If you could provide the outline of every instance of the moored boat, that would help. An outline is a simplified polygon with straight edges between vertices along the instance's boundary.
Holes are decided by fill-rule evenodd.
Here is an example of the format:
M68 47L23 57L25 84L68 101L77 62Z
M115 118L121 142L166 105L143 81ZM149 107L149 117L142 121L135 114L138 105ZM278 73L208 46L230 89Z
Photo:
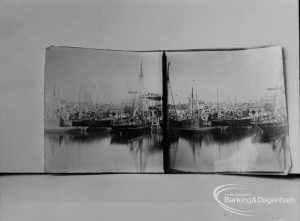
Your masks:
M98 119L82 120L73 120L72 125L73 126L85 126L89 128L90 129L97 128L110 127L112 120L110 118L106 118L104 119Z
M45 120L44 124L45 126L44 131L48 133L61 133L76 132L81 130L84 129L76 126L73 126L64 122L63 119L59 118L61 119L49 119Z
M111 128L117 131L124 132L135 132L149 130L151 127L151 123L147 122L128 122L124 123L118 124L113 124L112 123Z
M211 125L211 123L207 121L206 122L201 119L195 118L193 119L175 120L170 120L170 127L173 129L182 133L197 133L210 131L215 130L218 128L216 127Z
M249 118L245 118L247 119L218 119L212 120L212 126L219 126L223 127L221 126L238 127L246 127L251 125L250 122L251 124L251 119Z
M121 132L129 133L133 132L136 133L140 131L144 131L150 129L151 129L151 125L150 116L148 108L145 108L144 105L143 99L145 99L144 94L145 94L143 90L143 74L142 63L141 61L140 68L140 74L138 79L139 89L136 93L138 99L134 99L133 106L133 110L131 116L127 118L123 119L117 119L112 122L111 127L113 130Z
M191 99L191 104L189 108L184 110L183 109L180 113L176 108L175 102L173 99L173 105L175 109L171 115L170 113L169 123L169 127L172 129L182 133L198 133L210 131L217 129L217 127L213 126L211 123L211 118L213 114L210 113L207 107L208 106L203 107L201 110L195 106L194 97L193 87L192 86Z

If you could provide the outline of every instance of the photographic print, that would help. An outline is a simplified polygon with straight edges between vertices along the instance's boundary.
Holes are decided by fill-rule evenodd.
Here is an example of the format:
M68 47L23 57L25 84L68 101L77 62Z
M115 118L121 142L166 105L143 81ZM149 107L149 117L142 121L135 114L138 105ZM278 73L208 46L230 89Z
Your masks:
M46 51L45 80L45 110L44 114L45 124L44 142L45 156L45 172L52 173L156 173L163 172L163 156L159 120L161 116L161 90L162 86L161 69L161 52L135 52L104 50L64 47L49 47Z
M250 49L212 50L167 52L168 64L168 97L169 119L169 168L176 172L198 172L207 173L222 172L245 173L287 173L291 165L288 132L286 101L284 79L282 48L277 46Z
M49 47L46 51L45 84L45 171L51 173L183 173L187 172L204 173L261 173L286 174L291 166L282 49L279 45L248 49L196 50L147 52L104 50L64 47Z

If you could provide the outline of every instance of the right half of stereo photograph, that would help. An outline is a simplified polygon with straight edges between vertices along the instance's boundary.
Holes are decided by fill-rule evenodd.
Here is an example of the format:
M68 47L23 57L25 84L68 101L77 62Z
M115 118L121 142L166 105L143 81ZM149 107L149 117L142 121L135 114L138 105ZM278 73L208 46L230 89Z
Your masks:
M168 64L168 108L169 117L168 121L169 135L169 170L176 172L213 173L253 173L276 174L287 174L291 166L285 86L284 79L283 54L281 45L248 49L189 51L167 52Z

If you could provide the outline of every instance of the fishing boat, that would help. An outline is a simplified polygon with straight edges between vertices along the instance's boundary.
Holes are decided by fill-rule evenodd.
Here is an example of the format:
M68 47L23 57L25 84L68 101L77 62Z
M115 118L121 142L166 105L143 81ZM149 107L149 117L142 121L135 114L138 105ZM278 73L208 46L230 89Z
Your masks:
M45 120L44 126L45 125L44 131L47 133L68 133L81 131L81 128L68 125L64 125L54 122L53 124L53 120Z
M211 125L204 126L204 125L200 123L204 122L202 120L198 118L193 118L195 119L183 120L170 120L170 125L171 129L176 130L182 133L198 133L203 132L201 133L207 132L218 129L218 127ZM205 122L208 123L210 122Z
M46 111L45 115L44 126L44 131L47 133L61 133L76 132L82 130L82 129L76 126L73 126L72 123L69 118L69 114L65 111L61 111L62 109L60 106L59 102L59 98L57 96L55 84L55 80L53 86L52 102L52 106L53 107L49 108L49 112Z
M213 126L224 127L228 127L232 129L237 128L246 128L251 126L251 119L249 116L249 112L248 107L243 107L239 106L237 107L235 102L234 106L228 105L229 106L218 107L218 110L216 116L214 116L211 123Z
M149 114L147 110L145 110L144 106L143 97L144 93L143 80L143 69L142 62L141 60L140 67L140 72L138 81L139 89L135 94L135 97L133 103L133 109L132 113L130 117L126 119L117 119L112 121L111 128L116 131L128 133L134 132L134 133L151 129L151 122L148 114Z
M151 123L149 122L144 121L130 120L131 121L121 122L116 122L111 125L111 128L114 130L122 132L136 132L148 130L151 128Z
M101 130L110 127L112 120L107 114L103 115L103 111L101 108L93 109L82 110L81 104L80 101L80 90L79 92L79 102L78 100L79 105L79 109L77 113L72 117L72 126L82 127L86 127L88 131L89 130ZM91 105L93 105L92 102Z
M217 129L217 127L210 125L212 124L208 121L205 121L198 117L195 117L191 119L185 119L181 120L171 119L170 122L170 127L173 129L184 133L184 132L188 133L199 132L204 132L213 130Z
M240 119L236 118L237 119L218 119L212 120L212 126L219 126L224 127L222 126L235 127L247 127L251 125L251 119L249 118Z
M194 97L194 90L192 85L192 89L190 99L190 104L188 109L181 112L177 110L172 92L172 89L170 85L170 81L169 83L168 81L171 94L173 105L175 107L174 112L170 114L169 123L169 127L172 129L182 133L198 133L202 132L202 133L218 129L218 128L212 125L211 124L210 116L211 114L206 105L201 111L197 106ZM196 96L196 101L197 99L197 94Z
M72 122L72 126L78 126L89 127L86 129L91 129L89 130L95 129L106 128L111 126L112 121L113 120L109 118L106 118L102 119L92 119L74 120Z

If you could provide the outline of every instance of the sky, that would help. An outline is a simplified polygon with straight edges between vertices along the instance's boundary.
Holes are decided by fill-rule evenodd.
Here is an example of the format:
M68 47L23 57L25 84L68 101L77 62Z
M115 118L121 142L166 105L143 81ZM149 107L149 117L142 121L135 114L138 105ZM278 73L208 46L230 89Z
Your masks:
M216 102L218 97L219 102L224 102L228 101L235 102L235 96L237 102L259 101L265 96L271 95L266 88L278 87L278 84L284 86L282 55L282 50L280 46L274 46L272 47L233 51L210 51L188 52L170 52L166 54L170 63L170 69L169 73L172 90L175 102L186 103L191 94L192 86L194 89L194 94L197 94L199 99L210 102Z
M91 99L95 103L120 103L131 97L128 92L138 90L138 79L140 72L140 66L142 62L143 80L145 92L161 93L162 89L161 60L161 52L135 52L113 51L81 48L61 47L49 47L46 52L45 79L45 102L52 103L54 83L56 97L70 101L79 101L84 102ZM204 51L182 52L167 52L167 58L170 63L170 81L175 103L187 103L193 86L194 93L198 98L207 102L232 102L252 102L259 101L266 96L272 95L268 88L284 86L282 54L282 49L279 45L271 47L231 51Z
M54 86L55 83L55 94L57 98L78 102L80 97L80 102L86 102L91 98L94 103L120 103L130 98L129 91L138 91L139 87L138 81L141 70L141 64L142 64L144 92L161 93L162 88L161 79L162 81L161 68L161 53L157 52L145 53L99 50L79 48L61 47L51 47L47 49L46 55L45 78L45 102L52 102Z

